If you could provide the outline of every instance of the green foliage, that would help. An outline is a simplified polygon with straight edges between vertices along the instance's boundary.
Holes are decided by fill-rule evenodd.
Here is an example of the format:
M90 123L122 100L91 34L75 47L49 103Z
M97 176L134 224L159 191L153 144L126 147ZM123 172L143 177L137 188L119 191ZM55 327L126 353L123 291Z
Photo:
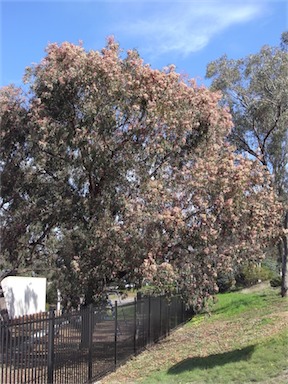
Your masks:
M264 46L258 53L237 60L229 59L225 56L207 65L207 77L212 79L212 89L223 91L223 102L231 108L234 126L230 136L231 142L236 145L238 150L253 156L272 171L275 177L274 182L280 196L287 194L288 180L286 163L288 154L287 137L287 118L288 52L277 47ZM285 37L287 33L282 36Z
M147 285L143 285L140 290L141 293L145 296L158 296L165 295L169 297L174 295L177 293L177 289L176 284L162 284L161 286L149 284Z
M55 305L57 302L57 289L56 282L54 281L52 282L48 283L47 287L46 300L47 304L51 305Z
M287 229L288 214L287 210L288 192L288 138L287 131L288 109L288 57L287 42L288 31L282 32L280 47L263 46L259 52L237 60L229 59L225 55L207 66L206 76L212 79L212 90L219 90L223 92L222 104L229 106L232 114L234 126L229 137L230 142L236 146L238 152L251 156L265 166L267 170L273 174L273 186L283 207L279 214L283 227ZM288 294L288 260L287 233L283 231L278 238L278 244L279 257L282 262L282 279L281 294L284 296Z
M282 277L278 275L278 276L273 277L270 281L271 288L272 287L281 287Z
M252 263L246 263L235 271L234 273L232 272L225 273L221 272L218 275L217 280L217 284L219 289L219 293L223 293L228 292L234 289L238 289L242 287L249 287L261 282L270 280L275 274L276 265L276 261L266 260L260 266Z
M274 274L269 267L256 265L252 263L247 263L249 264L245 264L235 276L236 284L239 287L249 287L258 283L264 281L270 280Z
M288 31L286 31L281 34L281 41L280 45L282 50L287 52L288 50Z
M233 273L228 273L220 272L217 277L217 285L219 289L219 293L222 293L230 291L233 286L234 288L235 282L235 281Z

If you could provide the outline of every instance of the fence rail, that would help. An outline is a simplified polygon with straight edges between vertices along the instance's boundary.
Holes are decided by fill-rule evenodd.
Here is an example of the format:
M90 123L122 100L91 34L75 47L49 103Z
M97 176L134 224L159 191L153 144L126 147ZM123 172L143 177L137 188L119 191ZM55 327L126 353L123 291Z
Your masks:
M114 370L134 355L138 354L148 345L154 343L169 334L171 330L188 320L192 316L191 311L186 309L180 297L175 297L169 300L164 297L139 297L135 302L119 306L115 301L115 306L108 308L98 308L91 306L82 310L69 313L59 314L52 311L34 316L8 320L0 322L0 360L1 364L0 379L1 384L30 384L34 383L43 384L77 384L92 383Z

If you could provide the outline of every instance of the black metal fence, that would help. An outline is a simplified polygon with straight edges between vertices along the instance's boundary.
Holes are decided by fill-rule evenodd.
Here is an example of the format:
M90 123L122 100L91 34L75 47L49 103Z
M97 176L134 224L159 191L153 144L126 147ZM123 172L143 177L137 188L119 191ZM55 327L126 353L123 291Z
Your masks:
M167 335L170 331L186 321L192 316L191 311L187 310L180 296L169 299L162 297L139 297L134 302L119 306L115 301L115 306L102 308L89 307L80 311L62 314L57 314L53 311L33 316L7 320L0 323L0 360L1 364L0 379L0 384L27 384L34 383L73 384L92 383L114 370L132 356L139 353L148 345L156 342Z

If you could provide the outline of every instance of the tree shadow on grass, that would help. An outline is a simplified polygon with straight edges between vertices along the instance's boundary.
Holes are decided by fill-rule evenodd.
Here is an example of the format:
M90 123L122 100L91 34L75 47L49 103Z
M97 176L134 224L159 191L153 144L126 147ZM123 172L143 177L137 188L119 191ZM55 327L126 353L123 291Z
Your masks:
M168 374L179 374L185 371L191 371L195 369L208 369L213 368L217 366L222 366L230 363L237 362L241 360L249 360L254 352L255 346L253 345L242 349L238 349L233 351L211 355L206 357L202 357L188 358L178 363L172 367L168 370Z

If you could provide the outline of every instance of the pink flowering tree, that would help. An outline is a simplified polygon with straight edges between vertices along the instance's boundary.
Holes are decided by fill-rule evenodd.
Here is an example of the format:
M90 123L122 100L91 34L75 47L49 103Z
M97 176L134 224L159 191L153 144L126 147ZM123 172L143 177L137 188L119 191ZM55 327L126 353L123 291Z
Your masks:
M147 240L143 247L149 251L142 267L145 280L165 290L167 281L173 276L174 280L174 288L180 289L189 302L199 309L210 296L219 291L216 283L218 274L232 272L242 263L249 261L257 263L263 260L265 251L272 241L276 242L281 231L279 227L279 215L281 208L275 197L268 174L256 163L233 154L232 148L224 144L215 157L217 144L202 152L203 156L192 161L190 156L185 166L182 161L181 171L177 168L170 172L168 177L156 179L146 187L145 198L137 208L140 213L140 224L134 221L135 229L138 234L139 242ZM163 268L166 272L167 280L163 277Z
M22 265L38 262L54 268L63 297L74 306L78 306L81 296L86 305L100 299L111 281L123 277L140 285L144 282L151 282L164 290L169 286L181 291L186 299L196 307L201 306L208 297L217 291L216 280L219 271L226 271L245 260L260 260L267 244L279 235L279 208L275 201L269 178L262 167L233 153L234 149L225 142L231 128L231 119L227 110L219 106L220 94L212 92L177 74L173 65L158 71L145 64L135 51L128 51L125 56L114 39L109 38L107 45L102 51L85 51L83 47L68 43L48 45L45 59L27 70L25 80L30 85L31 95L21 102L14 88L1 89L4 147L2 163L4 171L15 152L19 158L17 165L22 178L15 176L17 183L9 186L9 179L2 200L3 231L6 245L2 249L2 263ZM24 224L12 253L9 247L12 234L18 223ZM25 154L18 138L13 136L12 129L23 134ZM18 193L22 205L17 206L13 203ZM4 229L9 222L10 233Z

